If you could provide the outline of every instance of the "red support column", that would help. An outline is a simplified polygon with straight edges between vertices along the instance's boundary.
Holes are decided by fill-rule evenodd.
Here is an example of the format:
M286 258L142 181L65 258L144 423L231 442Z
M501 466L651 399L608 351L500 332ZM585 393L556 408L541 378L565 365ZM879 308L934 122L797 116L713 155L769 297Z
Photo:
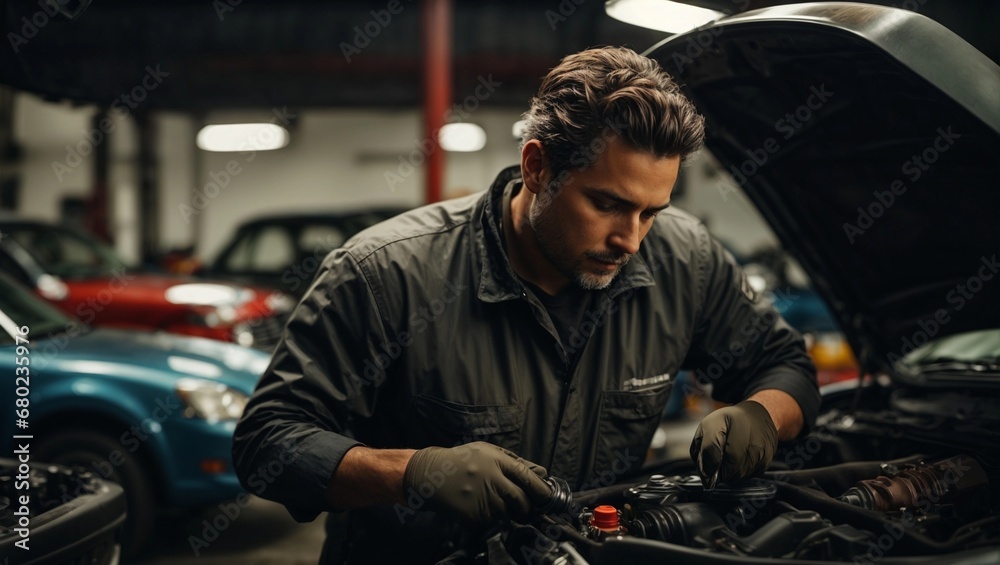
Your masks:
M438 132L445 123L445 118L452 100L452 0L425 0L421 6L421 35L423 51L424 99L424 139L430 141L431 152L427 157L425 182L426 204L440 201L445 163L445 155L438 145Z

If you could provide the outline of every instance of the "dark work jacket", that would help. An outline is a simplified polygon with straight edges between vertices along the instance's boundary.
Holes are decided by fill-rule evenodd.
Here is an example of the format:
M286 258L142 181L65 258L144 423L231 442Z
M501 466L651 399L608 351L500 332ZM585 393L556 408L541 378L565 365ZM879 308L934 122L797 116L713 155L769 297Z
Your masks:
M327 256L313 284L292 315L283 336L236 429L233 454L237 472L249 492L283 503L296 520L309 521L328 509L323 493L345 452L360 443L380 448L423 448L484 440L510 449L581 490L609 485L641 465L678 371L687 367L712 386L715 399L735 403L762 389L781 389L797 399L809 430L820 406L814 370L799 336L766 301L755 298L739 266L698 220L672 207L659 214L639 250L598 298L564 345L545 310L510 268L500 228L503 205L519 187L519 167L504 169L488 192L419 208L364 231ZM351 549L351 561L389 559L394 550L407 562L430 560L449 546L418 526L433 522L429 530L454 542L460 534L443 518L419 510L419 495L409 505L332 514L326 559L336 563L341 546ZM579 348L579 361L570 375L571 353Z

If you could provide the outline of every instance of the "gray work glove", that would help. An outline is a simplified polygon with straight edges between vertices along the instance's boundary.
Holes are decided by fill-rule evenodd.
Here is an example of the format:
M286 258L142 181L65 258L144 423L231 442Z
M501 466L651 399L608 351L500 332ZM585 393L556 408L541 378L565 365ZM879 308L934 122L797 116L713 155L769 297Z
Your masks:
M777 430L768 412L763 405L755 401L745 400L735 405L715 410L703 419L696 432L690 448L690 454L708 488L714 488L716 482L729 482L761 474L766 470L774 455L777 447Z
M485 442L476 442L450 448L430 447L416 451L408 463L403 478L404 495L409 495L413 491L426 498L426 508L447 513L453 517L479 524L487 524L503 518L524 516L534 507L542 504L550 495L551 489L542 479L547 475L544 468L521 458L507 450Z

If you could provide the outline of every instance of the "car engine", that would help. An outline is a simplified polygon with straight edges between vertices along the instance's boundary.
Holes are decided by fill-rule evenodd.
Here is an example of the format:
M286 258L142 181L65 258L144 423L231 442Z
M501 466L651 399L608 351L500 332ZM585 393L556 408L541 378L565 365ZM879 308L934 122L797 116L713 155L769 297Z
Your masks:
M571 494L564 481L550 477L554 495L539 517L528 524L514 524L494 537L488 557L489 563L636 563L678 561L686 563L1000 563L1000 506L998 499L997 423L1000 419L1000 400L981 391L916 391L872 384L828 402L817 429L810 435L779 450L770 471L761 477L707 489L688 462L677 461L636 483Z

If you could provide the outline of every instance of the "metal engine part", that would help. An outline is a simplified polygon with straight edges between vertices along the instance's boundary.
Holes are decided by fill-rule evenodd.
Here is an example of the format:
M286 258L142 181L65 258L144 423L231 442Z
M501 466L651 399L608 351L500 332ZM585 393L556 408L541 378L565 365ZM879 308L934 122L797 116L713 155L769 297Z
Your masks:
M844 493L839 500L864 508L885 512L897 511L906 508L916 508L929 503L963 505L973 503L989 492L989 482L986 472L975 459L966 455L961 455L932 463L924 463L894 473L859 482Z

